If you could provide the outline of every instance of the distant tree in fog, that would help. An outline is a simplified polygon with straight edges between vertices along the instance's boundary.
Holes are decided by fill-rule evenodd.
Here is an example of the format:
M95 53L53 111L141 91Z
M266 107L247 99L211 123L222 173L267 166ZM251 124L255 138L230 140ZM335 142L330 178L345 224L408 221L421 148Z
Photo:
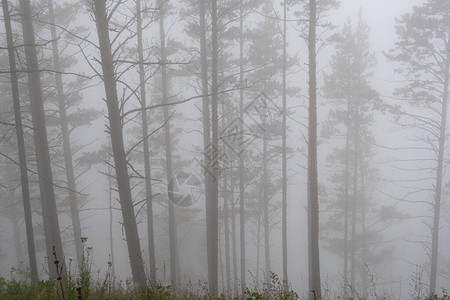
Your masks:
M14 45L9 7L7 0L2 0L3 15L4 19L7 43L9 63L12 97L14 112L14 118L16 134L18 153L20 172L20 181L24 211L24 215L26 228L27 244L29 262L31 275L31 279L34 284L38 279L38 275L35 246L30 197L29 184L27 170L27 162L23 128L20 98L19 91L19 86Z
M84 252L81 240L82 233L79 212L82 197L77 194L76 175L73 154L77 149L71 145L71 140L70 136L75 128L88 125L99 116L99 112L92 109L84 109L80 108L82 98L79 91L86 85L86 80L80 76L76 81L67 83L63 79L62 73L70 67L74 65L78 62L72 55L68 55L59 49L67 48L67 42L64 38L63 34L58 30L57 26L67 26L65 23L75 20L79 7L76 5L54 5L53 0L48 0L47 4L48 12L48 20L50 24L52 55L51 59L54 71L54 87L53 94L47 95L50 99L55 96L56 103L59 114L56 121L58 130L57 137L61 136L64 161L64 169L67 182L69 204L77 261L80 266Z
M309 282L309 299L321 299L320 259L319 252L319 212L318 189L317 154L317 51L318 49L317 44L321 42L322 32L330 29L331 25L324 20L325 16L328 11L337 7L339 3L335 0L311 0L301 4L303 8L299 15L308 21L301 25L304 29L304 38L308 46L308 136L307 140L308 146L308 161L307 165L308 175L307 189L308 219L308 248Z
M169 96L170 90L169 79L167 75L167 58L165 20L170 8L170 3L167 1L158 1L159 11L158 17L159 23L159 35L160 39L159 52L159 56L161 64L160 68L161 78L161 103L164 104L169 104ZM169 244L170 252L170 268L171 284L176 288L177 284L178 262L177 230L176 226L175 209L174 201L168 201ZM167 189L169 198L173 195L173 163L172 136L169 111L169 107L166 105L163 108L163 116L165 121L164 130L165 161L166 165L165 167L167 183L168 184Z
M309 10L308 41L308 81L309 87L308 142L308 172L307 195L308 199L307 203L308 211L308 254L309 276L309 283L310 299L321 299L320 259L319 252L319 212L318 189L317 154L317 84L316 40L317 38L316 32L317 26L317 0L309 0Z
M258 138L256 141L261 142L259 149L253 149L260 153L254 153L260 157L252 160L261 162L260 179L257 190L262 192L257 194L256 199L261 207L264 236L265 272L267 281L271 271L270 244L270 229L269 208L271 200L276 191L274 188L281 185L274 183L273 173L270 177L269 170L273 170L273 161L279 158L274 152L278 153L279 146L279 138L281 134L281 118L282 116L281 105L277 106L278 105L281 92L280 76L282 64L282 59L280 46L282 43L282 38L277 30L277 23L273 18L265 17L254 30L252 30L247 34L249 41L247 64L256 70L248 74L249 80L261 82L253 87L255 103L260 109L255 126L261 128L261 132L254 130ZM271 3L265 2L262 6L262 13L266 16L270 15L271 11ZM275 149L274 144L278 145ZM261 216L257 214L258 219Z
M47 139L47 130L43 102L43 97L35 39L31 7L29 0L21 0L20 4L22 12L22 25L23 37L25 45L26 67L28 72L29 90L31 101L31 108L33 124L33 132L35 147L37 166L39 178L40 196L42 204L42 210L44 226L49 273L52 277L56 276L56 270L53 263L53 247L59 260L64 258L63 252L53 182L53 178L50 160L48 140Z
M124 147L122 116L121 117L119 106L119 100L117 92L117 84L116 73L114 67L114 59L109 34L109 22L110 18L106 6L106 0L92 0L93 8L99 41L99 47L101 58L102 76L105 90L109 124L108 129L111 136L112 150L118 190L127 242L128 251L133 279L138 285L145 285L146 279L143 263L141 250L130 185L130 178L128 172L128 165Z
M374 54L370 51L369 38L369 27L360 14L356 29L351 24L350 20L346 22L342 31L332 37L337 53L331 58L331 73L325 76L324 89L325 96L333 106L328 115L328 119L325 124L323 133L326 138L344 136L345 144L343 148L335 148L329 158L329 165L337 171L330 178L336 185L336 191L339 197L335 203L328 203L329 208L336 207L344 209L327 222L332 221L335 217L342 218L343 224L337 220L339 224L329 223L330 227L324 229L332 230L341 229L344 236L330 240L329 248L336 251L344 257L344 282L354 288L357 267L361 270L363 277L367 280L365 270L367 261L357 262L356 251L361 251L361 258L367 257L366 236L361 233L366 230L364 224L367 202L367 191L363 190L363 183L372 172L370 166L373 138L371 131L374 111L381 109L379 95L370 85L372 71L376 63ZM350 259L351 280L347 280L349 260ZM357 227L361 227L360 232L357 232ZM360 243L361 238L365 243Z
M149 149L149 126L148 117L149 113L146 109L147 105L146 80L148 71L144 63L143 29L143 19L146 15L145 11L146 7L141 7L141 0L136 0L136 24L137 48L139 67L139 99L142 109L141 114L142 140L144 167L145 192L147 213L147 226L148 248L149 256L150 278L153 284L156 282L156 269L155 252L153 212L153 197L151 177L150 152Z
M423 144L426 151L426 159L432 161L434 166L428 169L433 174L433 178L429 185L433 191L430 200L433 210L432 224L427 224L431 231L431 244L428 249L430 257L430 294L435 294L438 271L438 259L439 237L443 189L445 185L444 178L446 150L448 137L447 120L449 94L450 64L450 6L447 0L429 0L419 6L415 6L411 13L406 14L399 18L396 25L398 39L394 48L386 55L390 60L399 64L396 70L405 80L402 87L396 90L395 95L407 101L412 109L402 108L401 126L417 130L418 140ZM423 159L418 158L414 161L420 163Z

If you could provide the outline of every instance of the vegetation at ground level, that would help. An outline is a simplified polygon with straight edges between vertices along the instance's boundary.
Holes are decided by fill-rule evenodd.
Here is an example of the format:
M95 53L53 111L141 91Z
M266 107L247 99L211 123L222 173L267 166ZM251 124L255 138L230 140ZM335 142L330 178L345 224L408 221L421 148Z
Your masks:
M176 291L172 290L171 286L157 285L137 288L131 280L121 281L114 281L108 272L103 279L94 280L91 273L85 271L74 277L69 273L65 276L55 280L41 281L33 285L26 274L21 274L10 279L0 278L0 300L7 299L62 299L66 300L77 299L179 299L245 299L249 300L268 299L281 299L285 300L308 299L300 295L281 281L277 275L272 273L267 281L258 288L246 289L245 293L237 296L232 293L223 292L216 297L209 293L207 282L190 283ZM426 295L422 289L417 291L417 284L412 290L411 299L422 300L450 300L448 293L445 289L440 295ZM374 291L367 299L386 300L398 298ZM329 293L325 290L322 299L347 299L341 295ZM353 300L365 298L347 298Z

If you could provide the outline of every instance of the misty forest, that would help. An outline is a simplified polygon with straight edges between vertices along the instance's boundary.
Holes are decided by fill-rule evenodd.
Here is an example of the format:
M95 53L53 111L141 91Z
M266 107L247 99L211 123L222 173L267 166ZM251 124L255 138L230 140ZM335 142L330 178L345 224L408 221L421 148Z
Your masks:
M0 299L449 299L450 279L450 174L446 171L450 161L449 89L450 81L450 0L102 0L1 0L0 66Z

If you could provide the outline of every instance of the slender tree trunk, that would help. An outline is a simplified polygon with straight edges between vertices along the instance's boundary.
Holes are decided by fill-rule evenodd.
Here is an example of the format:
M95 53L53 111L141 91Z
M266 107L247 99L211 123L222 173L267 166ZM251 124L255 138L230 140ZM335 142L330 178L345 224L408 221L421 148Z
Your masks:
M231 203L231 224L232 228L231 232L232 236L232 242L233 264L233 289L236 296L239 293L237 285L238 277L237 264L237 260L236 237L236 218L235 211L236 213L235 202L234 192L233 169L233 162L231 162L230 175L230 181Z
M109 190L108 188L109 200L109 231L110 251L111 271L111 275L113 279L113 284L115 281L116 276L115 269L115 263L114 248L114 244L113 223L113 205L112 200L113 202L112 191L112 184L110 167L108 164L108 182Z
M269 192L268 188L269 184L268 176L267 163L268 159L267 150L268 146L267 125L267 113L265 110L263 113L263 126L264 130L263 137L263 156L262 160L263 166L262 182L263 194L263 217L264 239L265 268L265 278L267 282L270 280L270 237L269 214Z
M246 287L246 269L245 246L245 203L244 160L244 153L245 149L244 140L244 93L243 89L244 85L244 22L243 24L244 9L242 3L240 9L240 24L239 31L240 29L239 44L239 60L240 76L239 80L240 84L239 99L239 117L240 115L239 134L240 145L239 154L239 197L240 223L240 253L241 293L244 294Z
M221 231L219 226L218 233L218 237L219 235L218 242L218 249L219 267L221 276L222 294L225 294L225 280L223 263L223 259L222 246L220 237L221 235Z
M450 60L450 53L448 50L445 64L444 73L444 81L442 105L439 139L436 181L435 186L434 207L434 211L432 233L431 265L430 278L430 294L435 294L436 290L438 255L439 231L440 215L442 191L443 171L444 158L446 134L446 121L448 108L449 92L449 82ZM450 32L447 38L447 46L450 42Z
M48 0L49 17L51 25L51 33L53 57L53 62L55 71L55 80L56 84L61 130L63 141L64 158L66 175L69 192L69 202L74 238L75 247L77 260L79 265L82 263L83 249L83 245L80 239L82 235L79 213L79 206L77 196L75 192L76 188L70 141L70 135L68 125L66 107L66 98L65 96L61 72L62 71L59 52L58 42L58 38L56 30L56 24L53 4L53 0Z
M350 99L347 99L346 126L346 137L345 160L345 177L344 198L345 196L344 203L344 293L345 297L348 297L347 293L348 281L348 255L349 257L348 248L348 244L349 240L348 236L349 220L349 179L350 173L349 175L350 169L349 171L350 163L349 155L350 149Z
M309 6L310 10L308 42L309 62L309 113L308 136L308 230L309 248L309 287L311 299L321 299L320 261L319 258L319 213L318 190L317 155L317 113L316 68L316 34L317 18L316 13L317 5L316 0L309 0Z
M257 289L259 289L259 285L260 281L259 282L260 266L261 257L260 259L261 245L261 238L262 240L261 233L261 218L260 214L258 214L257 219L257 242L256 249L257 253L256 258L256 281Z
M218 288L217 278L218 272L217 268L218 258L218 184L219 180L218 163L219 152L218 143L218 62L218 35L217 0L212 0L211 4L212 40L212 69L211 92L212 96L211 109L212 144L210 148L212 153L210 169L213 183L211 193L211 198L207 199L206 206L207 247L208 251L208 279L210 292L214 295L216 295Z
M53 247L58 259L62 260L64 258L59 227L58 215L57 210L53 183L45 118L39 68L35 43L33 23L33 19L29 0L20 0L22 12L22 25L25 48L26 62L28 74L29 88L33 124L33 128L36 157L39 180L40 194L42 206L42 210L47 253L49 273L51 278L56 277L56 270L53 261Z
M200 41L201 63L202 82L203 104L203 129L205 172L205 190L206 212L207 256L209 289L215 294L217 290L217 225L217 188L217 176L215 175L217 167L213 161L217 159L217 146L211 139L211 127L218 128L211 119L208 96L208 66L206 36L206 9L204 0L199 0L200 28ZM217 114L217 21L215 16L213 23L214 24L213 35L213 45L213 53L216 51L212 60L213 69L212 72L213 81L212 88L213 99L212 110L214 114L214 105ZM213 0L212 14L217 15L216 7L217 3Z
M15 252L17 260L17 264L20 268L23 266L24 260L22 248L22 244L20 238L20 233L18 217L17 210L17 204L15 203L13 190L9 190L9 198L8 196L9 204L9 218L10 218L13 229L14 245Z
M225 251L225 255L226 277L226 293L230 298L232 294L231 282L230 249L230 243L229 239L230 235L229 225L229 195L230 195L229 191L228 176L230 172L224 168L223 173L224 195L224 206L223 210L224 214L223 220L224 218ZM225 127L225 118L222 118L222 127ZM224 113L224 104L222 104L222 110Z
M18 84L18 78L15 58L14 45L12 33L9 9L7 0L2 0L2 4L6 35L11 76L11 84L15 121L16 126L15 127L17 140L19 160L21 181L21 186L25 220L27 241L28 255L31 275L31 279L33 284L38 281L38 276L34 238L29 189L27 170L27 166L22 121L20 106L20 98Z
M177 267L178 263L177 260L178 257L177 252L177 242L176 225L175 210L173 202L169 201L168 205L169 221L169 231L170 253L170 268L171 284L173 288L177 288L177 274L178 272ZM162 87L162 93L163 103L168 103L168 83L166 61L166 44L165 37L164 18L166 2L160 1L159 5L160 7L159 23L160 27L160 52L162 67L161 65ZM169 195L173 195L172 190L172 186L170 183L173 178L172 150L171 143L172 141L171 136L169 114L169 106L164 106L163 111L164 119L166 123L164 127L166 155L166 170L169 193Z
M354 134L353 141L354 145L353 156L353 198L351 212L351 251L350 255L351 265L351 287L353 291L355 291L356 285L356 265L357 237L356 227L357 219L357 214L358 194L358 166L359 162L358 157L360 149L359 148L359 143L360 143L358 118L359 114L359 106L356 106L354 114Z
M147 225L148 247L149 255L150 277L152 283L156 283L156 272L155 251L154 240L153 217L153 204L151 178L150 153L149 149L148 118L146 98L146 88L144 60L143 52L142 31L142 23L141 0L136 0L136 10L137 34L139 67L140 89L140 100L142 111L142 130L143 146L145 181L145 188L147 208Z
M286 123L287 111L286 86L287 48L287 0L284 0L283 5L283 62L282 69L283 67L282 82L282 103L283 107L282 124L282 254L283 276L283 285L285 290L287 291L288 287L287 256L287 179L287 157L286 153L287 149L286 141L287 135L287 127Z
M99 41L99 45L101 57L101 61L108 113L109 125L115 169L124 227L125 230L132 274L133 279L136 284L143 286L146 282L141 250L133 204L130 186L127 162L124 146L122 122L119 109L119 101L117 93L117 85L116 81L110 40L109 36L108 19L105 0L94 0L94 11Z
M364 173L362 164L360 164L361 190L361 225L362 233L361 231L362 237L362 251L361 255L362 261L361 265L362 269L362 295L364 299L368 299L368 269L367 258L368 254L367 245L367 240L366 233L367 235L366 220L366 210L365 187L365 178L366 174Z

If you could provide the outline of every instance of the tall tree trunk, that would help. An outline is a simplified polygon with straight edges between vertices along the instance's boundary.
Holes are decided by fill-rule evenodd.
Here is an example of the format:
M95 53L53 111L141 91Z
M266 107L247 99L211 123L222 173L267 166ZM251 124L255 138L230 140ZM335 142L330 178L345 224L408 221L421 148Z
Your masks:
M282 69L283 67L282 82L282 103L283 107L282 124L282 254L283 276L283 285L286 292L288 288L287 257L287 179L287 157L286 153L287 149L286 141L287 135L287 127L286 123L287 115L286 82L287 52L287 0L284 0L283 5L283 62Z
M169 223L170 262L170 268L171 284L173 288L177 288L177 272L178 274L177 265L178 265L177 258L178 258L177 251L177 242L176 225L175 210L173 202L169 201L168 205ZM162 93L163 103L168 103L168 83L166 61L166 44L165 37L164 18L166 2L160 1L159 5L160 7L159 23L160 27L160 52L162 67L161 65L162 87ZM169 107L164 105L163 110L164 119L166 123L164 127L166 156L166 167L167 181L169 184L173 178L173 172L171 138L169 115ZM174 187L170 184L168 185L169 195L173 195L172 188Z
M244 294L246 287L246 269L245 246L245 201L244 156L245 147L243 142L244 140L244 89L243 91L244 85L244 22L243 24L244 10L242 2L240 7L239 48L239 63L240 75L239 82L240 86L239 97L239 118L240 116L239 133L240 146L239 153L239 200L240 222L239 224L240 228L240 262L241 284L241 293Z
M266 107L265 106L263 113L263 126L264 130L263 137L263 156L262 160L263 166L262 183L263 193L263 197L262 201L263 205L263 217L264 239L265 268L266 281L269 282L270 278L270 241L269 206L269 185L267 165L268 158L267 151L268 146L267 125L267 112L265 111Z
M14 246L16 256L17 260L17 264L19 268L23 267L24 260L21 240L20 239L20 232L18 216L17 209L17 204L15 203L14 196L14 191L10 189L9 192L8 198L9 202L9 218L10 218L13 230Z
M234 294L236 295L239 293L237 285L238 276L237 265L237 260L236 237L236 213L234 192L233 169L233 162L231 162L230 175L230 181L231 203L231 224L232 228L231 232L232 238L232 242L233 264L233 286Z
M203 103L202 107L203 113L203 131L205 171L205 191L206 213L207 257L209 289L214 293L217 292L217 226L213 226L217 221L217 187L217 179L214 169L218 167L214 165L213 160L217 159L217 155L215 145L211 139L211 119L208 94L208 65L206 35L206 9L204 0L199 0L200 28L200 42L201 62L202 84ZM213 77L215 81L212 87L213 101L217 99L217 52L213 61ZM213 0L213 14L217 15L216 7L217 3ZM212 48L217 50L217 32L215 35L215 46ZM214 26L217 28L217 23L213 21ZM217 111L217 101L215 101L215 107Z
M262 240L261 233L261 218L260 213L258 213L257 218L257 240L256 249L257 253L256 258L256 281L257 289L259 289L259 288L260 279L259 281L260 268L261 270L260 265L261 257L260 259L261 245L261 238Z
M350 181L349 175L350 161L349 155L350 149L350 99L351 98L347 99L346 126L346 137L345 160L345 175L344 200L344 272L343 276L344 280L344 296L348 297L347 293L348 283L348 255L349 257L348 248L348 244L349 240L348 236L349 220L349 189Z
M53 263L53 247L58 259L62 260L64 258L59 227L58 215L53 184L46 125L45 120L45 113L43 103L43 98L40 79L40 75L34 36L33 19L29 0L20 0L22 12L22 26L28 75L30 99L32 115L34 139L41 201L47 254L49 273L52 278L56 276L56 269Z
M31 279L33 284L38 281L38 274L36 258L34 236L31 210L30 197L27 170L27 165L24 139L22 121L20 106L20 98L18 84L18 79L15 56L9 9L7 0L2 0L2 4L5 27L7 42L9 62L11 74L11 85L14 111L15 121L15 126L17 141L19 159L22 195L24 210L24 214L26 229L28 255L31 275Z
M317 5L316 0L309 0L309 7L310 11L309 20L308 49L309 55L309 113L308 136L308 225L309 281L310 299L321 299L320 261L319 258L319 213L318 190L317 155L317 113L316 68L316 47Z
M224 205L223 209L224 213L223 215L225 242L225 257L226 279L226 293L230 298L232 291L231 284L230 247L230 243L229 239L230 235L229 225L229 194L230 196L229 189L228 178L230 173L231 173L230 169L226 169L229 165L228 162L224 162L225 165L223 171L224 198ZM225 128L226 124L225 123L225 118L222 118L222 128ZM225 115L225 106L222 102L222 111ZM231 111L227 110L226 114L229 115Z
M350 254L351 268L351 279L350 284L354 293L356 286L356 265L357 237L356 227L357 219L357 214L358 194L358 168L359 160L358 158L360 149L359 148L360 139L359 134L359 126L358 122L359 110L359 106L357 105L354 112L354 135L353 140L354 146L353 155L353 195L351 211L351 250Z
M221 236L220 228L219 226L218 233L218 255L219 267L221 276L222 294L226 293L225 292L225 278L224 274L223 257L222 248L220 236Z
M58 38L56 30L56 22L52 0L48 0L49 17L51 25L51 33L53 57L53 61L55 72L55 77L59 110L60 122L63 144L65 168L66 175L69 192L69 202L74 238L75 247L77 260L79 265L82 263L83 249L83 245L81 241L81 227L79 213L79 206L77 196L75 192L76 188L70 141L70 135L68 125L66 107L66 98L65 96L61 72L62 71L59 52L58 42Z
M436 290L437 269L438 257L439 229L441 204L442 190L443 170L445 146L446 134L446 126L449 95L449 82L450 60L450 51L447 51L447 55L445 63L444 73L444 80L442 106L439 139L439 144L437 162L437 170L435 188L434 211L432 233L431 265L430 278L430 294L435 294ZM447 46L450 42L450 32L447 37Z
M151 178L151 173L148 128L148 113L146 109L147 105L146 100L146 88L144 60L143 52L142 31L142 23L141 0L136 0L137 39L138 45L137 45L139 64L140 92L140 100L142 111L141 118L142 116L142 132L143 144L145 187L147 210L147 225L148 247L149 255L150 277L152 283L156 283L156 272L155 251L154 240L153 217L153 205Z
M367 240L366 233L367 235L366 220L366 210L365 187L365 178L366 174L364 172L363 168L363 164L360 164L361 190L361 223L362 245L362 251L361 256L362 264L361 262L362 272L362 296L364 299L368 299L368 265L367 261L368 253L367 244Z
M115 263L114 248L114 244L113 223L113 206L112 199L113 201L112 192L112 188L113 190L112 184L110 167L108 164L108 182L109 190L108 188L109 200L109 230L110 254L111 270L111 274L113 281L113 285L115 282L116 275L115 270Z
M116 81L110 40L109 36L108 19L105 0L94 0L94 12L98 34L104 85L105 89L109 123L109 129L111 136L112 149L120 202L126 236L132 274L133 279L136 284L143 286L146 282L141 250L130 186L127 162L124 146L122 122L119 109L119 101L117 93L117 85Z
M212 69L211 92L212 96L211 109L212 144L210 148L212 155L209 169L211 172L212 181L211 198L207 199L206 206L207 247L208 251L208 279L210 292L214 295L216 295L218 290L218 271L217 267L218 261L218 196L219 168L218 160L219 156L218 139L218 51L218 28L217 5L217 0L212 0L211 4L212 40Z

